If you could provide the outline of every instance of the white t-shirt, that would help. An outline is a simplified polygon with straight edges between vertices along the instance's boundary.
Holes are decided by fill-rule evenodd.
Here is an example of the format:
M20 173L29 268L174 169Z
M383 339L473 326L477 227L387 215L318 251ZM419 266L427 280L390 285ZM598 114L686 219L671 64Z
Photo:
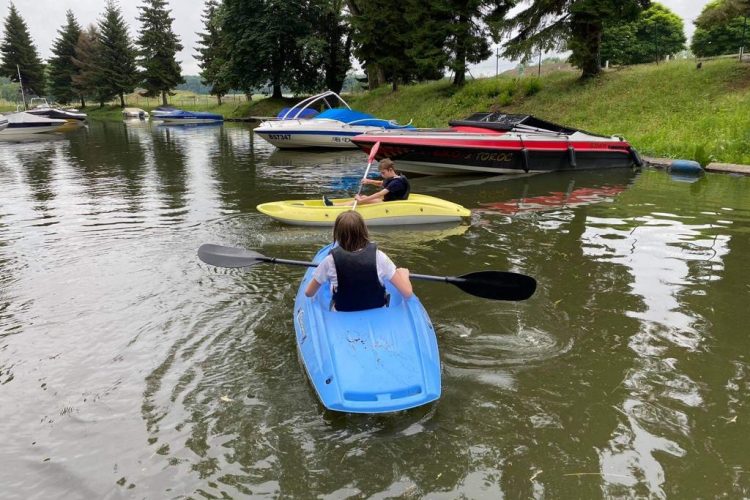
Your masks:
M321 285L328 281L334 289L337 287L337 276L335 264L333 256L329 254L318 266L313 274L313 278ZM388 256L378 249L376 255L376 264L379 281L383 286L385 280L390 280L395 273L396 269L395 265Z

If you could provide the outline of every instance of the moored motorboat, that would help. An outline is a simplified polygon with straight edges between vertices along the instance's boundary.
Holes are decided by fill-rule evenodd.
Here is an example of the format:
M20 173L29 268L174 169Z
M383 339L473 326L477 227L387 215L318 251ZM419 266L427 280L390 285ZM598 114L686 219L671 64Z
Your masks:
M149 117L149 113L144 110L140 108L128 107L122 109L123 118L130 118L145 119Z
M54 132L59 130L68 123L62 119L53 119L24 112L16 112L7 114L2 117L8 120L7 128L0 132L0 137L8 137L12 136L33 134Z
M368 226L387 226L458 222L470 216L471 212L463 206L438 198L426 195L410 194L408 199L368 204L357 204L356 209L365 220ZM326 206L322 200L287 200L261 204L256 207L260 212L286 224L306 226L333 226L335 219L340 213L350 209L350 206ZM331 200L335 202L352 202L350 198Z
M304 292L315 270L311 267L305 274L296 296L293 317L298 351L310 381L322 404L329 410L354 413L384 413L409 409L437 400L441 393L440 360L435 332L428 315L418 298L414 295L407 301L388 281L385 286L390 299L386 307L353 312L331 311L331 287L323 286L313 298L307 298ZM318 252L313 261L319 263L329 254L332 244Z
M368 132L352 138L352 142L366 152L379 142L378 159L387 157L395 161L400 171L432 175L465 173L514 174L563 170L580 170L640 166L641 161L635 149L621 137L596 135L588 132L558 125L527 115L516 115L497 113L477 113L464 120L451 121L448 129L422 129Z
M193 111L175 110L175 111L153 115L154 119L173 124L192 124L215 123L222 122L224 119L222 115L213 113L205 112Z
M368 114L352 110L343 98L334 92L328 91L305 99L291 108L283 110L276 119L261 122L253 131L268 142L279 148L357 148L351 141L352 137L370 131L399 130L397 129L412 128L408 125L399 125L393 121L380 119ZM319 114L314 112L314 106L322 105L329 108ZM342 107L332 107L328 100L337 100Z
M71 122L82 122L86 120L87 116L86 114L74 109L66 109L50 106L46 98L32 98L30 102L30 108L26 112L39 116L55 119L62 119Z

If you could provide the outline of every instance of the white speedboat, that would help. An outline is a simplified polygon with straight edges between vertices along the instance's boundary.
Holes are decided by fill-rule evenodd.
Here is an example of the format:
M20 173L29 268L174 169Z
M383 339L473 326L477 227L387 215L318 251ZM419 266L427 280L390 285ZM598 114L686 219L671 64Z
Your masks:
M6 138L12 136L42 133L48 133L57 131L67 124L67 121L63 119L54 119L25 112L16 112L4 115L3 118L7 119L9 125L4 130L0 131L0 138Z
M291 108L282 110L276 119L261 122L254 132L267 141L279 148L357 148L351 141L352 137L368 132L410 128L410 125L399 125L393 121L375 118L371 115L353 110L349 106L339 95L331 90L305 99ZM329 109L317 114L315 106L322 105ZM345 107L332 107L328 100L334 100L334 104L341 104Z
M143 119L148 118L149 114L141 108L127 107L122 109L123 118L132 118Z
M50 106L46 98L31 98L30 107L26 112L39 116L55 119L62 119L71 122L82 122L86 120L87 115L75 109L66 109Z

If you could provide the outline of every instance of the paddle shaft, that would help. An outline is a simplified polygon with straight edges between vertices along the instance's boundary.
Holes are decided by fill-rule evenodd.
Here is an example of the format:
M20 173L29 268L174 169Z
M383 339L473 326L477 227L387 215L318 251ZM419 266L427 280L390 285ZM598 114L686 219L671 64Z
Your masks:
M364 184L363 183L367 178L370 169L380 145L380 142L376 142L372 148L369 155L368 160L368 164L365 171L356 196L352 205L352 210L355 210L358 202L357 198L361 193Z
M256 260L263 262L278 264L282 264L309 267L316 267L320 264L309 261L304 261L262 256L264 257L255 257ZM462 281L463 279L459 277L445 276L438 276L419 274L414 274L410 273L410 278L428 281L449 282L449 283L454 282Z

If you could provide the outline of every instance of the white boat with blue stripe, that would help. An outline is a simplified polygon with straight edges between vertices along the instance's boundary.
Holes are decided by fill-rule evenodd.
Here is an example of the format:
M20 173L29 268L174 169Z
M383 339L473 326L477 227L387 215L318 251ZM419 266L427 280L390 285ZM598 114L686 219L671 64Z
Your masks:
M253 132L275 146L282 149L315 148L325 148L334 149L349 148L353 149L357 146L351 142L351 138L362 133L397 129L414 128L409 125L399 125L395 121L380 119L368 114L352 110L343 98L333 91L328 91L303 100L291 108L285 108L278 114L276 119L263 121ZM324 111L318 113L318 107L327 107ZM337 107L332 106L331 100Z

